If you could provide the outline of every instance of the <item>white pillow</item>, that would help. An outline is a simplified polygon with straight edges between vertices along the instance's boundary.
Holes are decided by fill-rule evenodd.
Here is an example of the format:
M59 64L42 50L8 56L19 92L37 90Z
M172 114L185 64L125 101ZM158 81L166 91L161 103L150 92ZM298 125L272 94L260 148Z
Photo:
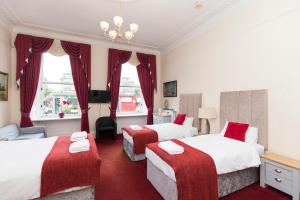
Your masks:
M200 133L198 133L198 129L195 127L190 127L189 129L190 135L186 136L185 134L185 137L191 137L196 136Z
M195 120L191 117L186 117L184 122L183 123L184 126L193 127L193 120Z
M227 120L223 128L220 133L221 133L222 136L224 136L228 125L228 121Z
M251 127L249 126L246 133L245 142L251 144L257 144L258 140L258 129L255 127Z
M253 127L249 126L246 133L245 138L245 142L251 144L257 144L258 140L258 129L255 127ZM228 125L228 121L227 120L222 130L221 131L221 135L224 136Z

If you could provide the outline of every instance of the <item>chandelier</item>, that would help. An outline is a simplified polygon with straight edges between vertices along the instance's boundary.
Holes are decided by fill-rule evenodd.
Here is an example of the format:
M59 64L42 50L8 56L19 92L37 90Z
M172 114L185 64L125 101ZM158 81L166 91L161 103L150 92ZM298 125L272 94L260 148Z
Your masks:
M129 42L133 39L138 30L139 26L135 23L131 23L129 26L129 30L123 33L122 27L123 23L123 18L120 16L114 16L113 18L114 26L115 26L113 29L109 30L110 25L109 24L109 23L105 21L101 21L99 24L101 29L103 32L104 36L112 40L113 41L119 40L123 38L123 35L125 35L126 40ZM120 0L120 9L122 0Z

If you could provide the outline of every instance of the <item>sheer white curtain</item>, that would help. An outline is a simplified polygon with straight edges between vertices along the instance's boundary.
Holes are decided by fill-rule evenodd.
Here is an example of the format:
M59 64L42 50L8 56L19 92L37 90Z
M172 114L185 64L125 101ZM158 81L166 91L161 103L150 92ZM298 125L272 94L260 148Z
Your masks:
M65 51L63 49L61 45L60 40L55 39L52 45L48 51L47 52L55 56L62 56L67 55Z
M132 54L130 60L127 62L134 66L138 66L140 63L138 60L136 53L137 52L132 52Z

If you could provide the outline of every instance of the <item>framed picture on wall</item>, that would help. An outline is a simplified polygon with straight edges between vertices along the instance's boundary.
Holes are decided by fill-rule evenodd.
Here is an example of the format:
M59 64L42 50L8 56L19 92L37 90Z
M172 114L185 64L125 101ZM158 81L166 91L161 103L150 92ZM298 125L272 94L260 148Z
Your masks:
M7 101L8 99L8 74L3 72L0 72L0 101Z
M177 97L177 81L171 81L169 82L165 82L163 85L163 91L164 97Z

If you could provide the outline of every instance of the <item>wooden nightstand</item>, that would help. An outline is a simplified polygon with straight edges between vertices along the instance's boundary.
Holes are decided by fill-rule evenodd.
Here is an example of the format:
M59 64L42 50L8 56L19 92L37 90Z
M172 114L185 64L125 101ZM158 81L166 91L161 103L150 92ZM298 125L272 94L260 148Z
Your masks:
M267 152L262 157L262 164L260 170L260 186L265 188L266 184L275 188L292 196L294 200L299 200L300 186L300 161L276 154L271 153Z

